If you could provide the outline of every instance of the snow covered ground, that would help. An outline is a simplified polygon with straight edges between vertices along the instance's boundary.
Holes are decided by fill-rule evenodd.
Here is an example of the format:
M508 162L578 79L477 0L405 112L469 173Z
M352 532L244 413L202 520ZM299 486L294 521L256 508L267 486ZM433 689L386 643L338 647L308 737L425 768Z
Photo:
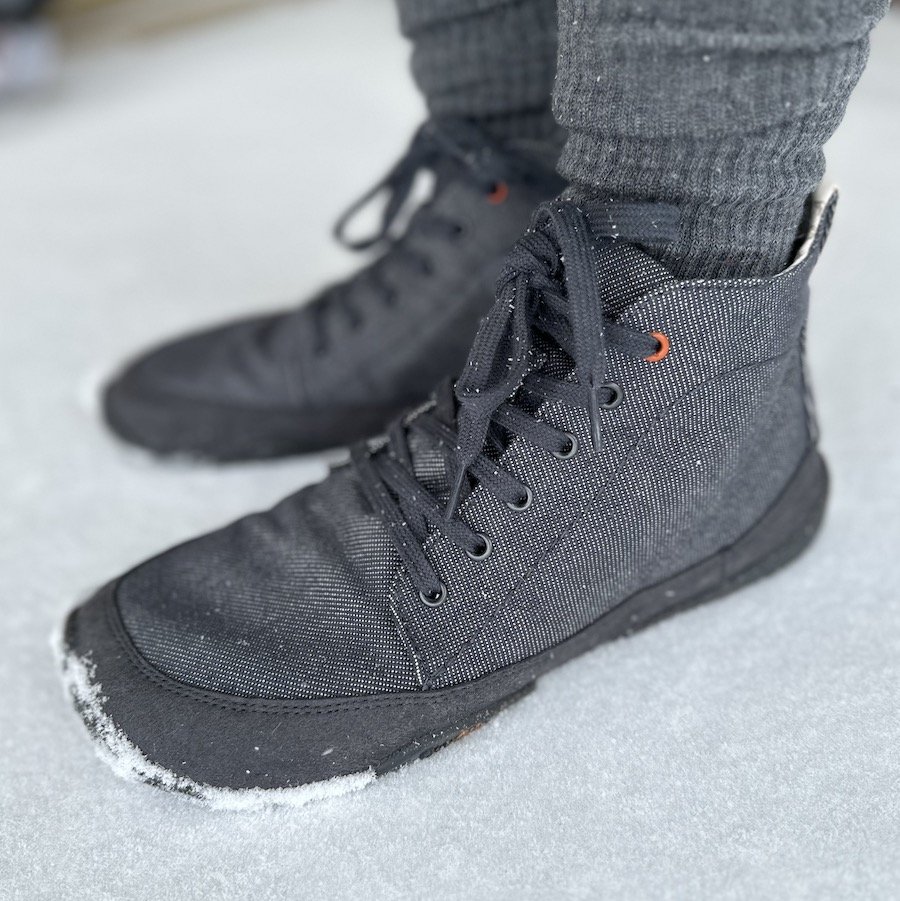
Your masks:
M895 275L900 226L900 15L877 33L872 62L829 155L832 172L845 190L831 243L815 277L810 349L835 488L826 527L814 550L787 572L734 596L592 653L542 681L538 691L469 739L353 795L299 810L215 814L186 800L118 781L97 759L62 696L47 638L68 607L91 588L147 554L274 500L325 471L321 459L214 468L157 463L112 441L97 422L93 402L97 380L126 353L189 326L292 299L353 263L329 241L329 225L339 210L384 169L422 113L405 73L406 53L385 0L317 0L272 6L185 34L162 36L71 61L58 91L0 110L0 895L4 898L796 898L888 898L900 893L900 592L895 574L900 543L900 318Z

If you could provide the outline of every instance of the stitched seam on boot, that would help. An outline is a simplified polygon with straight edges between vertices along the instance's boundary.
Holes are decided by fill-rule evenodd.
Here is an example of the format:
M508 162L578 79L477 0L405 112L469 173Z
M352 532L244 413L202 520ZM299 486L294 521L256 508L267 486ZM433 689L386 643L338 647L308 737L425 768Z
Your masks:
M114 637L136 674L171 694L209 706L241 713L307 716L323 715L360 710L402 708L416 705L425 700L430 704L435 703L435 695L446 698L466 693L471 683L441 689L427 698L420 690L380 695L364 695L346 698L296 699L271 699L216 696L210 691L193 687L179 682L158 669L145 659L134 646L121 622L113 599L106 604L104 613Z
M428 690L439 677L446 674L465 652L475 647L484 633L502 613L513 606L512 600L525 582L530 579L551 553L555 551L603 496L613 480L617 478L634 451L668 416L671 411L686 398L719 381L737 373L766 365L782 358L794 351L794 347L769 358L717 373L676 398L659 411L642 434L629 446L617 468L592 496L580 511L576 513L538 559L533 562L517 580L514 586L492 612L452 654L428 673L423 687Z

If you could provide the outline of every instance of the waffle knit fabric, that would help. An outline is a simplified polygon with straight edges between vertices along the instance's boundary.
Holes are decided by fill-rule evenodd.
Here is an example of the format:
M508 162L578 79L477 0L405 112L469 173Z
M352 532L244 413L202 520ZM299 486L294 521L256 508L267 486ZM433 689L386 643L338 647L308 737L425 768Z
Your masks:
M558 42L558 70L553 96L554 114L568 134L559 169L573 185L573 195L602 200L652 200L679 204L683 217L682 236L661 258L680 277L768 276L782 269L791 256L807 199L824 175L823 146L838 125L867 60L870 31L887 9L887 0L678 0L558 0L558 35L554 0L398 0L403 30L413 41L413 72L433 114L468 115L486 120L503 136L541 139L559 146L546 103L553 84Z
M397 0L402 31L413 43L412 70L416 82L426 99L431 116L458 116L475 118L497 138L533 143L555 162L566 134L555 122L551 110L551 96L557 62L557 10L555 0Z
M555 116L570 132L559 166L577 193L677 203L683 212L682 237L662 259L681 277L767 276L781 270L791 255L807 199L824 174L823 146L838 125L867 60L870 31L888 7L886 0L678 0L559 0L560 58L554 97Z

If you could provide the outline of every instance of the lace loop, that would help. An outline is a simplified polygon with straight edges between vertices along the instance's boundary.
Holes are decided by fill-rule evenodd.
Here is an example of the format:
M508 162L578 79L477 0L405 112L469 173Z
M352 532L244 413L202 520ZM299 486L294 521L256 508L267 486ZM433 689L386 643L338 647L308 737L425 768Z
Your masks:
M506 184L504 179L511 174L509 157L491 144L481 130L465 119L427 120L416 132L406 152L381 180L346 209L336 222L333 231L335 238L350 250L367 250L386 239L399 214L408 200L420 172L434 169L444 160L455 160L487 193L498 183ZM372 235L355 240L347 237L347 229L353 218L381 193L387 193L387 199L381 214L379 226Z
M635 226L624 235L619 220L614 235L589 225L586 215L572 202L557 202L539 207L530 231L514 245L498 282L495 304L482 322L467 363L455 387L445 384L438 389L432 407L390 428L387 444L375 450L362 444L351 451L362 489L375 513L382 519L414 584L424 598L446 597L446 586L436 574L422 546L429 528L437 529L464 551L485 547L484 538L457 514L466 488L473 480L513 510L530 508L534 495L497 462L505 444L503 434L517 435L565 460L579 450L576 437L534 416L534 406L522 406L520 393L588 409L594 452L602 450L602 411L612 409L622 398L622 389L608 378L609 348L641 361L658 349L658 338L611 321L606 312L604 293L622 261L621 242L643 243L642 223L649 221L650 212L636 210L626 220ZM412 434L424 436L443 456L450 489L443 504L422 485L416 475L409 441ZM552 340L573 361L576 383L556 378L541 368L534 342L539 331ZM653 241L660 240L660 230L654 225Z
M329 345L330 323L356 329L362 326L364 319L358 300L370 294L380 298L387 307L395 302L397 273L401 266L426 276L431 274L433 263L419 242L404 240L407 234L427 234L450 240L459 238L465 227L433 209L432 199L416 209L403 236L392 235L400 215L409 205L417 177L423 171L434 171L438 181L459 177L468 181L487 195L494 185L516 179L534 179L535 164L495 142L472 121L458 118L428 120L419 128L403 156L384 177L345 211L334 225L334 236L348 249L359 251L385 246L384 252L349 281L332 286L313 301L303 313L312 317L315 334L314 346L317 353L324 353ZM387 196L377 228L371 235L352 240L348 235L348 228L355 217L383 192Z

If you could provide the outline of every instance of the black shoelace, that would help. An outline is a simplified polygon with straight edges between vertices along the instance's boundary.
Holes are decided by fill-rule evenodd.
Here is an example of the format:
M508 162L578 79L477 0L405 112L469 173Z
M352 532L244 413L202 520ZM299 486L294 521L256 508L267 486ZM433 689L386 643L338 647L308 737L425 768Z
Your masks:
M527 177L533 165L511 153L492 140L473 122L463 119L428 120L419 128L403 156L384 178L347 209L334 226L334 237L348 249L362 251L386 244L384 254L347 282L335 286L313 301L309 308L313 317L317 351L324 352L329 346L329 322L343 323L351 327L359 327L364 313L355 303L352 288L365 284L382 303L389 305L394 301L394 292L384 274L387 265L401 265L427 275L431 270L431 261L421 250L408 246L403 237L412 232L450 239L458 237L462 232L461 224L435 212L430 201L422 205L410 219L404 235L392 236L399 215L408 205L417 177L424 171L447 172L450 168L459 177L466 178L488 198L501 202L512 178ZM372 235L355 240L348 237L347 229L354 217L381 194L386 196L379 226Z
M622 400L622 388L606 379L609 348L636 359L652 358L661 349L658 337L617 324L605 314L600 285L622 256L622 240L651 247L671 240L670 222L657 206L636 204L609 209L609 229L593 218L593 227L573 202L553 202L539 207L532 228L514 245L497 285L497 301L479 329L466 368L453 389L448 384L439 388L431 409L391 425L384 446L357 445L350 453L364 494L390 536L423 602L436 606L446 598L446 589L422 548L430 529L439 530L475 560L489 556L494 540L473 530L457 513L465 489L476 483L515 510L526 510L532 504L532 490L498 464L499 453L511 436L517 436L564 460L579 452L576 437L531 415L541 401L552 400L588 409L594 451L600 451L604 413ZM446 502L430 493L415 476L410 440L415 432L441 448L451 482ZM533 349L539 332L571 358L577 383L553 377L536 364ZM524 396L532 403L515 402Z

